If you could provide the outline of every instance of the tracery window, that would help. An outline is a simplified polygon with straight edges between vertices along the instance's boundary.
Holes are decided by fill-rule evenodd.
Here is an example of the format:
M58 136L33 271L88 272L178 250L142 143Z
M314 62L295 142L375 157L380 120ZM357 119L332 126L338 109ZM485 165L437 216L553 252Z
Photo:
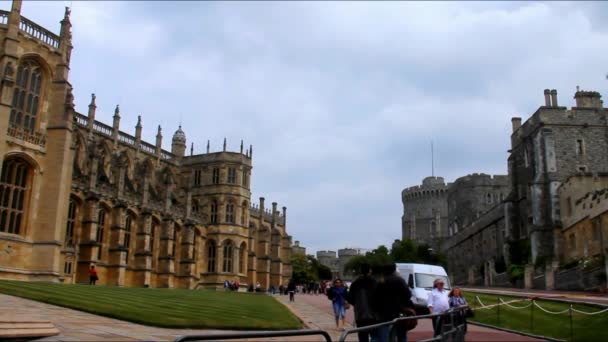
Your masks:
M228 183L232 184L236 184L236 169L234 168L229 168L228 171Z
M102 253L104 246L103 242L105 229L106 213L104 209L100 209L98 215L98 224L97 228L96 241L98 242L99 246L98 251L97 260L101 260L102 258Z
M226 205L226 210L225 221L228 223L235 223L234 216L234 203L230 202L229 201Z
M70 198L68 208L68 214L66 227L65 238L65 246L70 247L74 246L75 243L74 238L74 233L75 231L77 207L75 201Z
M194 171L194 185L196 186L201 185L201 170L199 169Z
M219 184L220 172L219 168L213 168L212 175L212 183L215 184Z
M233 268L233 247L232 242L228 242L224 244L223 251L223 272L232 272Z
M207 253L207 258L208 262L207 269L208 272L216 272L216 254L217 250L215 241L211 240L208 242Z
M218 205L216 201L213 201L210 206L210 215L211 223L215 224L218 223Z
M17 75L14 87L12 105L9 122L13 126L18 127L28 131L34 131L36 127L36 123L40 99L40 93L42 85L42 73L40 67L32 61L25 61L17 68Z
M124 246L126 249L126 262L128 265L129 261L130 249L131 231L132 225L132 220L131 215L128 214L125 220L125 229L124 242Z
M0 232L4 232L14 234L20 234L22 231L21 227L25 217L25 206L28 187L28 173L30 169L29 165L25 161L18 159L9 159L4 162L0 178Z

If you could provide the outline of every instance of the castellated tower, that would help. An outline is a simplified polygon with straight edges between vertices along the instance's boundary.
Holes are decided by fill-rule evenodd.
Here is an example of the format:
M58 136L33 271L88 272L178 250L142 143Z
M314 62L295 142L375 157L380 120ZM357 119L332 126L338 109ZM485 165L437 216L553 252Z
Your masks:
M425 177L421 186L415 186L407 188L402 191L402 200L404 208L404 213L402 217L402 240L410 239L420 243L425 243L438 248L438 241L447 236L447 218L448 214L447 201L447 196L448 188L450 184L446 184L443 177Z

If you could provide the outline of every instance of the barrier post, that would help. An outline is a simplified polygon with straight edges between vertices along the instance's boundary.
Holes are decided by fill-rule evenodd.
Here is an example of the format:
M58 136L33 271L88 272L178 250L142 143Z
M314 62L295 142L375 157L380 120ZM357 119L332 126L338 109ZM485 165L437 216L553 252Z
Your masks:
M497 326L500 326L500 298L501 297L497 296L497 306L496 304L497 312Z
M534 299L532 299L531 304L530 322L530 330L533 334L534 324Z
M570 304L569 312L570 324L570 341L574 341L573 328L573 319L572 315L573 313L572 308L573 310L573 306L574 305Z

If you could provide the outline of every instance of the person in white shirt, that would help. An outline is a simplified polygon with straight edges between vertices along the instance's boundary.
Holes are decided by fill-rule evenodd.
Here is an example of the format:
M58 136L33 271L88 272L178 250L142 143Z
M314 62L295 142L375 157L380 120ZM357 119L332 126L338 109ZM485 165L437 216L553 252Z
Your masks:
M433 283L433 289L428 296L427 305L432 314L442 313L450 309L449 300L449 292L444 289L444 281L438 277ZM441 332L443 323L442 317L438 316L433 318L434 336L438 336Z

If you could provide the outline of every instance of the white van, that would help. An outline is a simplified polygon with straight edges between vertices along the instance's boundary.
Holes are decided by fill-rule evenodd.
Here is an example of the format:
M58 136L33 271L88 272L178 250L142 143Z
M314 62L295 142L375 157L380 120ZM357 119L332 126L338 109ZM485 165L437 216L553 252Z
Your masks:
M412 292L412 300L414 304L427 306L428 295L431 291L433 287L433 283L435 279L439 278L444 281L444 288L449 291L451 287L446 271L442 266L424 264L406 263L397 263L396 265L398 274L405 279Z

